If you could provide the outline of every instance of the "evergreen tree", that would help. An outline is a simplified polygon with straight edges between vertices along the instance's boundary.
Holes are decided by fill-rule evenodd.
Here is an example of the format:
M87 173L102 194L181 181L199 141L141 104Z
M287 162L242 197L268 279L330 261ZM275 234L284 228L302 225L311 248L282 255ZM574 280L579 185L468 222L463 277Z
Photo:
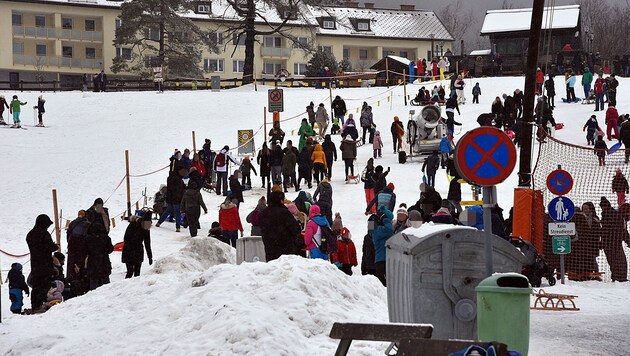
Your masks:
M310 77L323 76L324 67L328 67L332 72L332 73L336 73L337 71L338 64L335 57L332 53L324 51L320 49L315 52L307 64L306 69L306 75Z
M120 25L116 30L114 45L122 47L131 48L131 58L116 57L111 68L114 73L123 72L130 72L147 77L151 72L151 67L164 67L167 74L171 76L188 77L199 77L203 75L200 67L202 56L202 47L217 53L217 48L214 36L198 27L194 22L182 15L194 9L196 2L191 0L134 0L121 3Z

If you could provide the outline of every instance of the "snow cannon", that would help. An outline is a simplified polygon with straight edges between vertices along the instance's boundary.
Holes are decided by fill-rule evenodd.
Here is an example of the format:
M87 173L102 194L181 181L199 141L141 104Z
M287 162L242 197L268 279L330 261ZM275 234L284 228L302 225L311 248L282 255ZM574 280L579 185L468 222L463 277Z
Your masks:
M427 154L439 149L439 144L443 133L447 133L441 115L441 111L439 106L435 105L428 105L423 107L421 111L417 114L414 109L409 111L409 120L407 126L407 136L406 140L410 155L417 154Z

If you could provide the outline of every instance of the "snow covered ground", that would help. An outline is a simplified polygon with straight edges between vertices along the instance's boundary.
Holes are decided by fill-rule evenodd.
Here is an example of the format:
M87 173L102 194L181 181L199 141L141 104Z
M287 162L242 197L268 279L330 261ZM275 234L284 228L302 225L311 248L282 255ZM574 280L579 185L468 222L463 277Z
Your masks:
M40 316L18 316L10 314L6 282L1 289L0 354L109 354L180 353L220 355L292 355L333 354L337 342L326 337L334 321L387 322L386 292L374 277L361 277L358 267L350 278L325 263L286 257L269 264L258 263L235 266L233 251L203 238L212 221L218 220L218 206L222 199L214 194L202 193L210 212L201 216L202 234L191 241L186 230L176 234L171 223L151 230L155 264L144 268L142 277L124 281L124 267L117 252L112 253L113 272L111 284L60 305ZM98 196L106 200L112 216L121 215L126 205L125 185L116 189L125 173L124 149L129 149L132 175L148 174L165 166L174 149L192 148L191 131L195 130L199 149L205 137L212 139L214 149L237 146L237 129L257 129L262 125L263 107L267 105L267 87L246 87L218 92L112 93L46 93L46 129L29 127L25 130L0 129L4 188L0 208L0 249L15 255L29 252L24 239L39 213L53 214L51 189L56 189L63 218L74 219L78 210L88 208ZM630 284L591 282L571 282L545 290L578 295L579 312L550 312L532 311L530 355L557 354L624 355L630 345L626 333L630 311L627 300ZM383 158L375 162L392 169L388 179L394 183L399 203L413 204L419 197L420 159L401 166L392 152L389 128L394 114L406 123L410 107L403 106L403 87L335 90L332 95L342 95L354 116L364 100L373 106L376 125L384 140ZM366 230L363 186L344 184L341 159L333 168L334 210L340 212L359 250ZM467 79L467 98L475 81L482 86L481 105L465 105L457 119L465 125L458 135L477 126L476 116L489 110L494 97L523 87L523 78ZM329 104L327 90L285 88L285 118L297 116L281 125L295 143L302 111L309 102ZM556 120L567 125L556 134L561 139L585 145L581 127L594 110L591 105L557 104ZM150 198L167 177L166 171L131 179L132 202L141 199L145 187ZM498 188L499 205L509 209L517 181L516 172ZM351 355L380 355L386 345L377 343L353 343ZM630 112L630 80L620 79L618 106L620 113ZM241 211L242 220L265 191L259 188L246 192ZM29 270L28 257L14 258L0 253L0 266L4 279L12 262L25 263L25 275ZM372 152L370 145L360 148L357 163L359 174ZM113 242L122 241L126 224L119 219L111 234ZM436 189L445 197L449 185L443 173L438 174ZM32 107L39 93L16 93ZM31 124L33 112L27 108L22 115L23 124ZM557 93L564 93L562 79L556 78ZM418 86L407 86L408 94L416 94ZM262 131L255 138L257 148L262 144ZM253 176L254 187L260 187L260 180ZM464 199L471 197L464 187ZM61 241L65 252L65 231ZM8 99L15 93L3 92Z

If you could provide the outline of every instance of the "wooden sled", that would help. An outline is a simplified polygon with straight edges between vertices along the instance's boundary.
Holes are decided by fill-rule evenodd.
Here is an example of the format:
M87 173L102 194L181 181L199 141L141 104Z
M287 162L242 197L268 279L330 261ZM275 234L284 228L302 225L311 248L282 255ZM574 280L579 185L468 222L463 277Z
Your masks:
M355 176L349 175L346 180L346 184L358 184L360 181L360 176Z
M603 273L601 272L568 272L568 276L569 280L580 281L589 281L593 280L597 281L601 281Z
M529 309L536 310L563 311L579 311L580 309L576 307L575 300L573 299L579 297L575 295L555 294L547 293L542 289L539 289L538 292L532 291L532 294L535 298L534 306Z

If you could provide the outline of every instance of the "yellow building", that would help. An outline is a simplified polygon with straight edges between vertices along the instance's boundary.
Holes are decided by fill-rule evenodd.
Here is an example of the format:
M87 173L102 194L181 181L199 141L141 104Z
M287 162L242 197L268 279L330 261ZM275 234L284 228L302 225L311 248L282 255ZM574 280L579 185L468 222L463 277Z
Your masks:
M84 73L91 75L103 70L109 77L131 75L127 73L112 74L110 68L115 57L131 58L130 48L116 48L113 44L121 2L102 0L2 0L0 4L0 44L4 50L0 51L0 81L9 81L16 86L21 81L60 80L62 87L79 87ZM358 2L347 2L344 7L304 8L305 18L289 18L284 31L304 43L333 53L338 60L346 59L355 71L365 71L383 56L392 54L413 60L430 57L432 44L448 42L447 48L453 39L433 11L416 10L413 6L402 5L398 10L375 9L370 2L359 8ZM186 14L203 29L215 32L221 53L203 52L203 67L206 79L217 74L223 79L241 78L245 56L242 37L240 45L234 36L229 36L229 23L241 20L229 11L225 1L200 1L194 13ZM271 79L281 70L286 70L291 77L303 77L310 57L308 52L281 35L276 34L259 38L255 46L254 72L257 79ZM265 9L266 18L272 24L280 24L288 14L275 9ZM262 31L270 28L262 22L256 24Z

